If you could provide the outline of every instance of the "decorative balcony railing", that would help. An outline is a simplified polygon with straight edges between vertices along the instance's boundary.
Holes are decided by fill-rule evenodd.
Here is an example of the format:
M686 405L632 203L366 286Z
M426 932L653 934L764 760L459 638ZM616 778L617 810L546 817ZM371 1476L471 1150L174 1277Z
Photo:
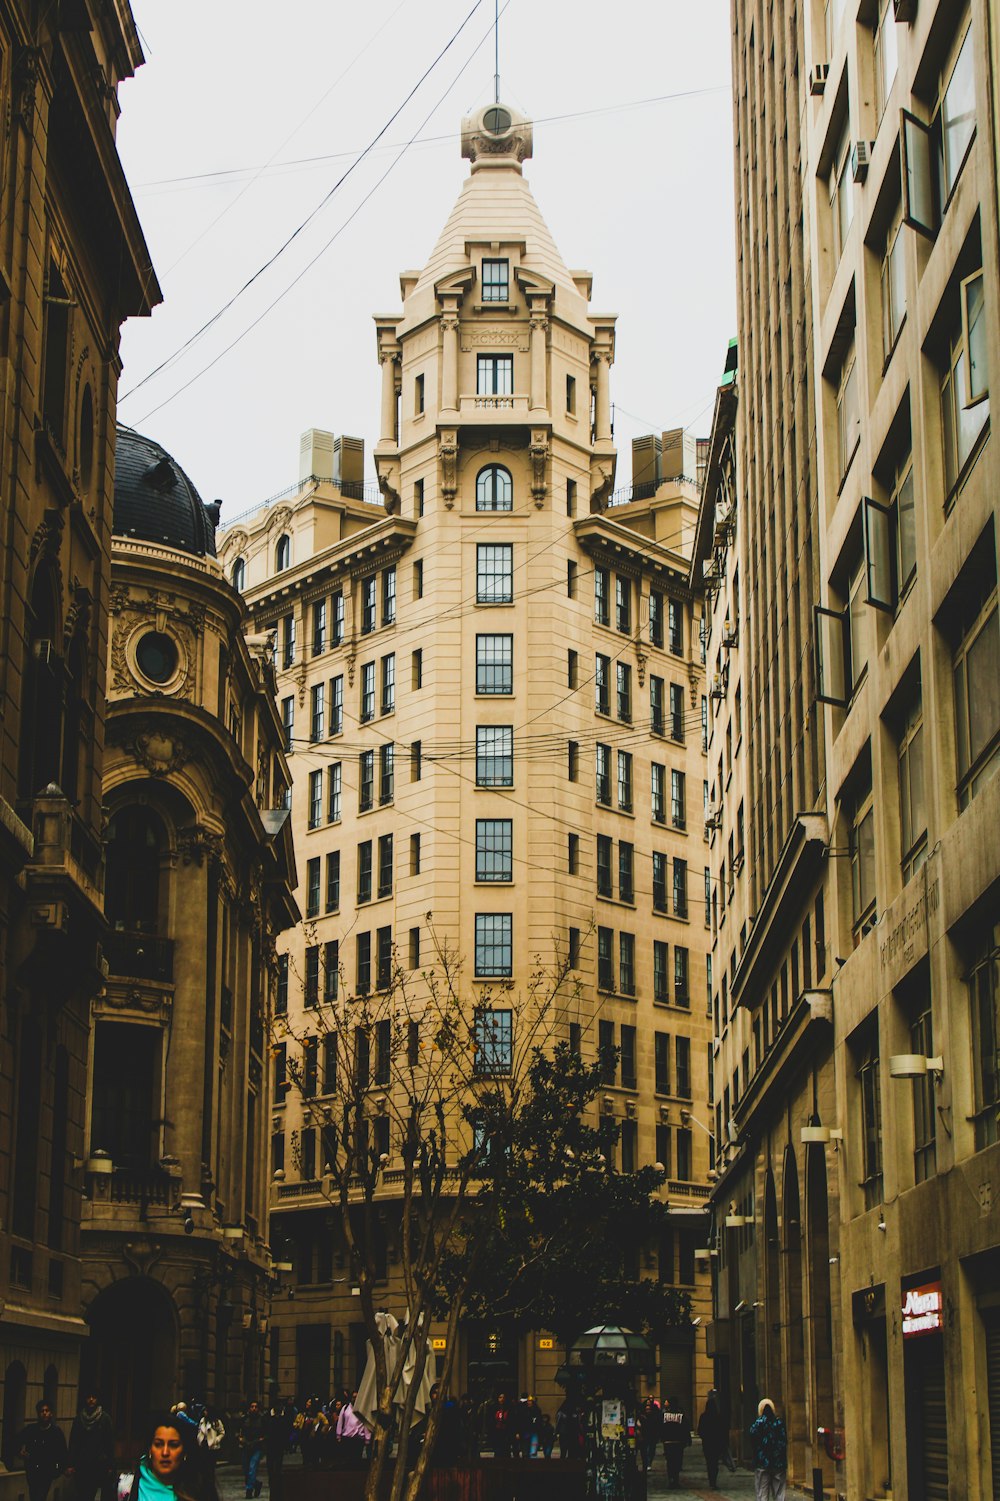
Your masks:
M172 940L134 931L113 930L105 941L104 949L110 972L114 976L157 981L161 983L171 983L173 979L174 944Z

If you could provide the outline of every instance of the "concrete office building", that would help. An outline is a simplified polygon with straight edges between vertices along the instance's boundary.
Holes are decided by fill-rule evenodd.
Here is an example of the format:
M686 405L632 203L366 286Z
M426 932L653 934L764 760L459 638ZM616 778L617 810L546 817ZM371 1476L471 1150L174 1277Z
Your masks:
M102 984L102 788L115 413L120 325L127 316L148 314L160 294L115 147L117 89L144 61L128 3L39 6L14 2L0 12L0 430L0 586L2 593L0 664L0 1498L25 1490L14 1440L43 1395L64 1424L75 1412L80 1352L85 1340L79 1257L88 1025L91 998Z
M990 434L989 372L999 367L995 7L895 0L767 7L738 0L733 4L739 308L737 403L720 392L693 567L713 588L708 670L722 675L710 742L713 860L720 900L714 930L718 1126L728 1143L715 1198L715 1360L741 1431L766 1390L789 1419L791 1476L849 1496L993 1496L1000 1481L1000 1231L996 1223L999 855L997 538L998 470ZM728 740L741 684L742 750Z
M375 318L384 394L375 460L379 489L364 485L360 443L315 431L304 436L300 484L222 533L219 556L247 596L258 630L276 632L279 695L293 771L292 819L306 925L289 941L283 1004L293 1038L319 1032L324 996L386 985L394 954L412 971L434 966L434 938L462 956L470 1006L500 978L524 989L534 968L569 952L580 995L555 1032L592 1056L601 1042L621 1047L620 1063L603 1088L599 1108L620 1122L622 1166L661 1160L668 1169L672 1232L640 1255L640 1272L686 1287L707 1314L707 1266L693 1255L704 1240L710 1159L702 710L704 689L698 594L688 585L688 556L697 516L697 449L678 434L656 435L637 444L635 488L616 493L610 395L615 319L590 312L591 277L563 263L522 174L532 130L503 106L490 106L465 123L462 148L472 170L425 268L401 274L402 312ZM282 1033L272 1128L272 1244L293 1243L295 1299L275 1302L270 1374L283 1390L324 1392L357 1379L364 1343L335 1211L325 1198L318 1144L287 1079ZM532 1389L552 1408L562 1351L549 1339L480 1327L462 1329L456 1380L460 1390ZM662 1343L658 1387L691 1403L703 1397L709 1373L687 1326Z

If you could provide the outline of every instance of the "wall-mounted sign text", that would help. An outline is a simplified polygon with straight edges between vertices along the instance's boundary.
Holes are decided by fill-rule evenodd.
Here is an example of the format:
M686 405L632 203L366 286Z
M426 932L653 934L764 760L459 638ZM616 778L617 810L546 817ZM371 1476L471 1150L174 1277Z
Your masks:
M941 1282L933 1282L909 1289L905 1294L902 1307L902 1333L904 1338L939 1332L943 1326L943 1306Z

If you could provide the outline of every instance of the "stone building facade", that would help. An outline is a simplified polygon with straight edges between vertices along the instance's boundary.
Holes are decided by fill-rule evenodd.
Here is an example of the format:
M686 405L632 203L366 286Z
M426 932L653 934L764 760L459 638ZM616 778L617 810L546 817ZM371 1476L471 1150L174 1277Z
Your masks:
M314 432L303 438L302 484L222 533L219 556L246 593L257 631L276 634L278 690L293 773L292 821L306 924L288 940L272 1134L272 1241L295 1266L294 1299L275 1303L270 1375L283 1390L324 1392L357 1380L364 1339L335 1213L324 1195L322 1152L287 1081L297 1039L321 1034L324 996L385 985L395 954L407 971L433 968L436 943L460 955L471 1004L502 980L524 989L534 968L568 953L580 992L555 1033L592 1056L604 1041L622 1050L598 1106L622 1125L621 1163L666 1165L672 1228L660 1247L641 1247L641 1272L687 1288L705 1316L708 1268L694 1253L703 1246L711 1153L706 948L700 593L689 586L688 552L697 515L697 451L674 434L640 443L640 483L616 493L609 382L615 318L590 312L591 276L565 268L521 172L531 147L530 127L499 105L466 121L462 146L472 170L426 267L401 274L402 312L375 318L383 391L375 494L366 489L358 441ZM520 1338L504 1328L462 1329L458 1389L532 1389L552 1411L563 1353L543 1330ZM688 1326L660 1348L659 1388L692 1403L704 1395L709 1371Z
M789 1418L792 1477L846 1495L992 1496L1000 1483L1000 1236L996 1216L998 1071L997 852L1000 644L997 608L998 467L990 430L989 371L999 369L995 6L896 1L769 6L735 0L733 11L740 324L736 416L720 398L694 562L714 590L708 670L730 663L710 741L714 851L720 906L714 926L717 1102L727 1147L715 1196L715 1359L740 1434L765 1389ZM728 771L735 674L743 688L744 750ZM722 467L733 432L736 508L730 506ZM733 849L743 845L739 808L744 807L746 862L733 876Z
M84 1335L79 1257L89 1008L102 979L102 788L115 418L120 323L128 316L148 314L160 295L115 147L117 88L144 60L129 6L80 3L41 7L14 2L0 13L0 483L0 633L0 1402L0 1496L23 1489L23 1475L8 1476L16 1435L44 1394L64 1422L73 1415Z
M83 1383L99 1392L112 1415L123 1454L133 1454L148 1412L186 1394L227 1410L260 1390L272 1275L267 1244L269 1101L267 1018L276 974L275 937L296 922L294 858L285 804L289 775L275 700L275 671L267 643L245 637L246 610L214 556L218 504L206 507L180 466L154 442L121 428L118 433L110 606L110 650L103 794L106 821L104 887L106 981L92 1002L87 1099L87 1189L82 1222L83 1303L91 1334L83 1353Z

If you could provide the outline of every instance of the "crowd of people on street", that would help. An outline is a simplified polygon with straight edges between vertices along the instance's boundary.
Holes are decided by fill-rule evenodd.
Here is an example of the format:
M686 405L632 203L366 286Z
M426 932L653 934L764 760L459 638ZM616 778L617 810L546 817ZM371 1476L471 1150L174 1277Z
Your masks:
M298 1449L303 1466L361 1466L370 1455L373 1436L354 1406L358 1392L344 1391L326 1401L311 1396L299 1404L277 1395L264 1407L254 1398L228 1420L196 1401L181 1402L151 1420L142 1454L131 1472L119 1473L113 1424L95 1392L88 1393L71 1429L68 1444L47 1401L37 1403L35 1420L17 1438L17 1453L24 1465L30 1501L46 1501L53 1482L63 1474L72 1482L73 1501L218 1501L214 1469L229 1436L229 1456L238 1450L247 1501L262 1496L261 1461L266 1465L269 1501L283 1501L283 1473L286 1456ZM474 1461L486 1452L503 1461L550 1459L558 1446L559 1459L583 1459L587 1447L588 1407L577 1397L568 1395L551 1418L526 1391L515 1401L502 1392L484 1402L447 1396L442 1406L432 1459L434 1466L449 1467ZM642 1401L635 1424L635 1445L642 1470L648 1473L662 1445L669 1486L679 1487L685 1453L693 1438L689 1414L669 1397ZM749 1433L755 1476L756 1501L784 1501L788 1435L771 1399L763 1398ZM716 1391L710 1391L697 1427L711 1490L717 1488L720 1463L737 1470L729 1451L729 1428ZM418 1452L425 1436L426 1418L413 1427L411 1453Z

